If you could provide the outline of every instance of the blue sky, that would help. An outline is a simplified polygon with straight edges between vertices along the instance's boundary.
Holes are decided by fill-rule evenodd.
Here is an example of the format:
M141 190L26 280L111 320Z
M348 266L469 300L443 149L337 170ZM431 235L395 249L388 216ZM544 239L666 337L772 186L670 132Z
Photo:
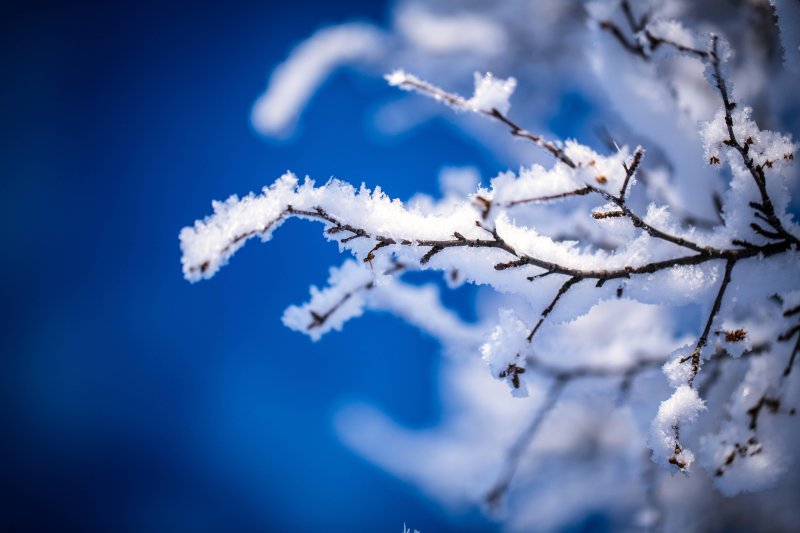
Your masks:
M306 300L309 283L324 284L329 266L341 262L334 244L324 242L317 226L292 220L268 246L251 243L213 280L191 286L180 277L179 228L209 213L211 200L260 189L288 169L324 180L331 176L382 187L392 196L407 198L415 191L436 192L436 175L440 166L473 163L489 176L499 164L447 124L435 122L401 138L382 138L369 127L367 111L392 94L382 79L368 79L346 71L335 75L312 101L292 142L269 141L255 134L249 122L250 106L264 87L269 71L297 42L324 24L359 18L380 23L387 19L388 7L378 2L204 3L144 2L123 6L23 4L2 7L3 124L0 148L3 306L2 409L5 498L0 498L0 523L3 529L77 529L85 531L292 530L400 531L403 523L425 531L495 529L474 513L455 518L343 447L332 430L335 410L352 401L372 402L408 426L433 426L440 416L437 389L438 348L432 340L390 316L369 315L315 344L279 324L284 307ZM447 296L469 318L471 292Z

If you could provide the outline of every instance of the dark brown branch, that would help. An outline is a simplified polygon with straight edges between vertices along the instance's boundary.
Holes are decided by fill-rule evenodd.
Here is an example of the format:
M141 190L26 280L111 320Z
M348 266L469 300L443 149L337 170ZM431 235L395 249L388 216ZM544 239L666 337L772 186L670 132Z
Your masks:
M759 454L763 452L763 448L761 444L758 440L755 434L752 434L744 444L737 442L734 443L731 451L726 457L722 465L717 468L715 472L715 477L719 477L723 476L725 472L736 459L738 457L742 458L751 457ZM753 427L750 431L754 431Z
M787 377L791 372L793 368L798 352L800 352L800 335L795 344L792 352L786 367L783 372L783 378Z
M607 200L613 203L622 210L625 216L630 219L634 226L647 232L651 237L666 241L694 251L703 253L716 251L709 247L705 247L683 238L665 232L653 227L632 211L626 204L622 196L616 197L605 191L591 187L593 190L602 196Z
M733 239L731 242L733 245L738 246L745 248L752 248L757 247L756 245L747 241L739 239Z
M597 220L600 220L610 218L620 218L625 216L624 212L620 210L615 211L596 211L592 213L592 217Z
M624 216L630 219L634 226L647 232L651 237L666 241L698 252L704 252L715 251L711 248L699 245L687 239L670 234L656 228L649 224L627 207L624 197L630 178L635 172L644 151L637 150L634 161L630 168L625 166L626 178L619 198L601 189L588 185L579 189L549 196L513 201L505 205L509 207L528 202L546 201L593 193L597 193L620 208L621 213L611 212L615 214L593 214L593 218L598 219L620 216Z
M631 53L637 55L646 60L649 58L645 51L644 47L639 42L631 42L617 25L611 21L607 20L599 22L600 28L610 32L623 47Z
M309 312L312 318L312 322L307 327L308 331L317 327L321 327L336 311L358 292L372 290L374 286L373 280L366 283L357 287L346 293L328 309L322 312L311 310ZM407 267L401 263L397 262L389 269L383 273L389 275L395 274L402 271Z
M624 380L645 370L659 368L665 363L665 358L648 357L640 359L627 366L621 367L604 367L586 366L570 368L563 368L546 363L529 355L526 359L526 366L530 370L549 377L565 381L569 381L586 378L620 378Z
M632 8L628 0L622 0L621 7L630 28L633 33L636 33L642 30L645 26L647 22L648 18L647 14L643 15L641 19L637 21L635 16L634 16Z
M363 237L369 237L369 234L363 229L347 224L341 222L327 213L324 209L318 206L314 208L314 211L307 211L294 209L291 205L286 208L286 213L296 215L320 219L333 224L325 231L329 234L336 234L345 231L353 234L340 242L348 242L356 238Z
M748 409L747 413L750 418L749 426L748 426L751 431L757 430L758 420L761 411L765 406L771 413L776 413L780 407L780 400L777 398L768 397L765 393L754 406Z
M526 203L533 203L544 202L566 198L574 196L582 196L592 192L593 188L588 186L578 189L562 193L551 195L517 200L511 201L505 204L505 207L511 207Z
M510 207L522 203L553 200L596 192L620 206L636 227L642 228L652 236L697 251L703 251L706 249L685 239L668 234L651 226L625 206L625 196L629 182L638 167L644 152L641 147L637 147L631 167L625 165L626 175L619 198L589 185L576 190L543 197L519 200L510 202L506 207ZM525 138L546 149L558 159L571 168L578 167L561 148L537 135L526 130L494 108L489 112L481 110L482 114L492 117L507 125L513 135ZM417 79L405 79L401 85L421 91L457 107L469 107L467 102L464 98ZM482 218L487 218L492 202L482 197L477 197L482 207ZM432 251L434 254L441 250Z
M534 134L523 128L498 111L494 107L490 112L480 111L483 113L500 121L509 127L512 135L529 140L548 151L559 160L571 168L576 168L577 166L566 154L562 149L551 142L544 139L542 136Z
M420 264L427 264L433 256L443 250L444 247L440 245L433 245L431 249L423 255L420 260Z
M772 232L765 229L756 223L751 223L750 226L756 233L768 239L773 240L778 240L784 237L776 232Z
M800 305L799 305L785 311L783 314L784 317L790 317L792 316L800 313Z
M573 277L565 282L559 289L553 300L550 303L542 312L540 318L537 323L531 331L527 338L527 342L531 342L535 334L546 318L552 311L559 300L571 287L582 280L581 278Z
M512 363L513 364L509 364L507 368L499 373L497 377L502 378L510 377L512 385L516 389L520 389L521 383L519 376L527 371L525 368Z
M691 386L699 371L701 350L707 343L713 322L720 310L726 289L730 282L734 265L739 260L759 255L768 256L787 251L792 245L787 241L730 250L701 249L698 254L648 264L637 268L629 267L615 271L581 271L518 254L515 249L506 243L494 229L486 228L478 221L477 225L492 235L492 239L467 239L460 233L454 232L455 240L399 240L376 237L381 247L392 245L410 245L431 246L430 250L423 256L423 260L450 247L466 246L471 247L498 248L518 258L514 261L496 266L498 270L523 266L528 264L541 267L546 271L538 276L558 273L570 276L541 315L540 319L528 337L530 341L561 298L571 287L584 279L596 278L599 286L609 279L628 277L635 274L650 273L681 265L700 264L713 260L725 260L726 264L724 276L705 325L693 353L689 358L692 362L692 374L689 381ZM487 503L496 504L508 488L521 456L547 412L553 408L551 404L540 412L512 448L502 476L487 497ZM594 376L609 376L620 371L587 368L568 370L558 370L538 365L539 370L554 377L554 383L565 383L573 379ZM308 212L294 211L294 213L323 220L339 231L348 230L354 235L370 236L366 232L343 224L320 208ZM647 361L624 370L620 387L624 394L630 384L631 379L640 369L649 367L651 362ZM671 461L681 469L679 444ZM326 319L341 303L325 314L314 316L315 320ZM679 442L680 427L675 426L676 442ZM549 394L551 401L555 403L557 394ZM517 381L519 372L515 372L513 376ZM786 313L796 312L793 308ZM346 294L342 302L349 298Z
M763 166L756 165L749 153L750 139L745 140L744 145L739 142L734 132L732 112L736 105L730 98L721 70L721 62L718 52L718 36L712 35L711 42L710 60L716 85L722 99L725 115L725 121L728 133L728 139L724 142L728 146L733 148L740 154L743 163L751 175L758 189L761 199L760 205L751 203L751 207L762 213L764 218L775 231L776 238L786 239L797 245L800 241L785 229L776 214L775 209L766 187L766 177ZM757 229L752 228L762 234L772 234L761 229Z
M393 239L383 238L379 238L377 244L369 251L367 255L363 260L364 263L369 263L372 267L372 262L375 258L375 252L382 248L397 243Z
M285 216L286 210L275 219L269 222L259 229L248 231L237 235L228 242L226 246L220 251L220 255L224 256L230 252L232 248L242 241L256 235L263 234L270 230L273 226L283 220ZM191 272L195 272L199 269L201 273L205 273L210 265L209 261L206 261L197 266L190 266L188 270Z
M672 47L682 52L697 56L699 58L704 59L708 57L708 52L683 45L674 41L653 35L649 30L645 30L644 35L649 41L651 51L655 51L659 46L664 45Z
M630 166L624 163L623 164L626 174L624 181L619 194L620 201L624 203L628 186L633 175L635 174L638 167L644 154L644 149L640 146L638 146L634 154L633 160Z
M494 266L495 270L500 271L523 266L529 264L527 256L523 258L503 263L499 263ZM546 275L554 273L549 271L543 274L529 278L531 281L535 278L543 277Z
M695 255L681 256L661 261L656 261L635 267L631 266L619 269L582 270L521 254L499 237L495 231L492 239L473 239L457 238L453 240L423 240L395 239L397 245L415 245L437 247L442 250L455 247L496 248L505 251L518 259L512 263L500 263L494 267L499 270L529 265L538 267L550 273L561 274L581 279L590 279L605 280L627 278L637 274L650 274L677 266L699 265L714 260L740 260L760 255L767 257L788 251L791 247L791 243L784 241L776 242L750 248L720 249L704 249ZM342 223L320 208L314 211L286 210L292 214L297 214L311 218L316 218L331 224L333 228L342 228L357 234L359 229ZM375 238L362 229L361 231L365 237Z
M800 324L798 324L778 336L778 342L785 342L789 340L800 331Z
M630 219L634 226L647 232L650 236L699 252L705 252L714 251L710 248L701 246L684 238L669 234L654 227L649 224L627 207L625 197L630 180L635 173L645 152L641 147L637 147L633 160L630 166L623 164L626 174L619 196L615 196L603 190L590 185L575 190L553 195L514 201L508 203L505 207L511 207L518 204L529 202L546 201L594 193L601 195L605 199L613 203L621 209L623 215ZM594 218L605 218L621 215L616 214L605 214L593 215Z
M645 28L649 18L648 14L643 15L641 19L637 21L630 4L627 0L621 1L621 7L632 34L630 40L614 22L607 20L599 22L600 28L610 32L625 49L645 60L650 60L653 53L661 46L668 46L685 53L704 59L708 57L708 52L684 45L669 39L657 36ZM641 32L647 42L647 48L641 41L637 40L636 35Z
M470 109L500 121L510 128L512 135L529 140L538 146L546 150L563 163L572 168L576 168L575 164L560 147L538 135L524 129L495 108L490 111L472 108L466 99L458 95L446 91L429 83L413 78L406 78L399 84L405 88L411 88L431 96L437 100L441 100L457 108Z
M782 241L752 248L744 248L704 251L697 254L648 263L637 267L632 266L619 269L607 270L583 270L569 267L524 255L512 263L502 263L494 267L499 270L529 265L536 266L552 273L566 275L583 279L594 279L606 281L613 279L627 278L637 274L650 274L678 266L700 265L712 260L741 260L762 254L766 257L786 252L792 247L787 241Z
M705 326L691 355L682 359L681 363L691 361L691 373L688 380L688 385L692 388L700 369L702 348L706 346L713 322L720 310L724 295L731 278L731 273L736 261L734 260L727 260L723 279L707 319ZM684 470L686 466L685 462L678 457L683 451L680 445L680 425L676 423L673 427L676 445L675 446L675 453L668 460L670 464L674 464L678 469Z
M796 335L798 336L787 364L782 375L784 379L791 373L798 351L800 351L800 323L795 325L788 330L778 336L778 342L786 342L792 339ZM783 314L784 317L790 317L800 313L800 305L787 310Z
M761 453L763 448L757 437L758 422L765 407L771 414L777 414L781 407L781 396L772 396L766 390L754 405L745 412L750 419L748 427L752 434L748 439L746 444L734 443L733 450L726 458L724 463L717 468L715 475L718 477L723 475L728 468L738 456L743 458ZM791 372L795 357L800 347L800 335L797 340L788 363L780 379L782 384ZM752 348L751 352L747 352L742 356L752 354L758 351L765 351L771 347L767 344ZM786 410L787 414L793 417L796 413L796 409L792 407Z
M311 310L310 314L312 318L312 322L307 327L308 330L323 326L328 318L346 302L352 297L353 292L347 292L333 306L326 311L321 313ZM355 290L357 291L364 290L371 288L372 284L371 282Z
M699 58L706 58L709 54L705 51L683 45L674 41L661 37L655 35L648 30L644 30L643 36L647 39L649 47L645 47L641 42L636 42L635 37L629 40L618 26L612 21L606 20L599 23L600 28L610 32L625 49L647 61L649 61L656 49L663 45L671 47L681 52L696 56Z
M692 371L688 381L689 387L693 386L694 381L700 369L701 357L700 357L702 349L707 345L709 335L713 322L720 310L725 292L731 280L731 274L737 260L729 259L725 265L725 269L723 278L709 314L704 328L699 338L691 357Z
M492 201L485 198L481 196L475 196L474 200L479 206L481 210L481 217L484 221L487 219L492 205Z
M551 271L546 271L544 272L536 275L530 276L526 279L529 281L533 281L553 274L555 273Z

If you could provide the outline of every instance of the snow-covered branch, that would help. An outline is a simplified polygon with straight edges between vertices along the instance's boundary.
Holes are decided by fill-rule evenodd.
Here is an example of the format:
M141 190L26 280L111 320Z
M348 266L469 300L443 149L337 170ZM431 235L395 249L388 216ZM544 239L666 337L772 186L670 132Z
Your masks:
M391 85L426 95L458 111L479 114L503 125L513 137L531 142L553 158L547 167L536 164L496 175L487 186L446 195L443 199L406 203L383 192L332 180L322 184L287 173L260 193L213 203L213 214L180 231L183 273L192 282L212 277L253 236L266 241L290 217L321 223L323 236L354 257L332 270L326 289L312 288L309 302L286 309L284 324L316 339L369 309L391 312L436 337L465 366L479 357L516 398L535 397L525 417L514 407L502 407L507 426L489 472L472 480L477 498L496 511L516 491L532 493L537 453L555 454L563 442L547 447L545 427L555 424L567 436L562 419L574 393L600 383L616 398L607 408L609 422L592 431L629 453L624 457L608 449L598 453L613 464L623 463L646 488L638 496L644 524L667 527L668 479L633 457L646 445L654 461L668 472L698 473L699 462L723 494L760 490L779 482L798 454L789 449L798 424L782 431L780 417L794 417L799 393L794 368L800 345L800 230L792 217L789 181L797 148L790 135L758 128L752 109L734 101L727 44L714 33L705 39L651 5L640 15L635 5L624 1L593 3L588 9L601 53L626 60L626 87L603 80L631 100L624 113L655 113L648 105L653 92L668 94L653 65L679 57L681 68L709 76L688 115L701 117L699 130L684 138L659 139L660 128L628 147L615 145L605 155L575 140L561 140L526 129L509 111L517 80L475 73L473 95L467 98L399 69L385 77ZM407 283L415 271L432 271L494 290L499 301L478 324L467 324L442 305L436 289ZM348 436L362 452L390 465L398 464L355 435ZM468 378L478 398L469 400L473 412L484 412L487 388ZM659 367L667 379L642 398L641 383L651 379ZM633 349L655 326L660 320L668 332ZM647 305L656 310L646 324L630 318ZM678 101L691 90L680 84L670 88ZM455 490L422 476L422 482L444 492ZM618 306L625 314L597 317L610 306ZM388 422L370 413L367 420L384 428ZM713 210L692 214L702 202L713 204ZM413 465L402 463L406 472L420 472ZM601 72L607 58L596 61Z

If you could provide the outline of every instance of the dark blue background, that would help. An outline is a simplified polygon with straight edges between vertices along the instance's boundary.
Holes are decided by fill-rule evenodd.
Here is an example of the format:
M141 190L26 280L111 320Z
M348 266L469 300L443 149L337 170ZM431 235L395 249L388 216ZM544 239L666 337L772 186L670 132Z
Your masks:
M255 134L249 122L250 106L264 87L270 68L285 58L292 45L326 23L356 19L387 22L389 8L378 2L231 2L52 4L24 2L0 8L2 139L0 146L2 270L1 469L0 530L166 531L258 530L400 531L404 522L425 532L495 528L474 514L453 518L411 488L354 455L337 440L330 420L339 407L352 400L372 402L412 428L436 425L440 412L437 393L438 348L433 341L389 316L369 315L315 344L279 324L284 307L306 300L309 283L324 284L328 267L342 261L333 244L323 242L318 226L293 220L268 245L250 244L213 280L191 286L181 278L178 230L210 212L210 200L260 189L288 169L325 181L331 174L355 183L380 184L392 196L406 198L416 191L437 192L435 177L441 165L474 163L490 176L500 166L448 126L437 121L403 138L383 139L369 129L366 110L393 95L382 79L369 79L346 71L333 77L309 106L293 143L268 141ZM470 291L447 296L469 316Z

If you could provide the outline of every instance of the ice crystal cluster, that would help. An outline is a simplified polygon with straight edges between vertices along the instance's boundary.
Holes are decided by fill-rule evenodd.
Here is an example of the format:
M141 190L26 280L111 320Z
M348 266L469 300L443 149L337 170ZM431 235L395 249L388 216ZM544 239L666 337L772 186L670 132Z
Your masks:
M336 427L351 448L449 506L477 504L512 530L557 530L588 514L600 513L619 528L688 531L736 526L748 529L790 530L800 522L799 430L800 268L800 231L792 212L792 191L797 189L796 144L784 127L797 126L798 9L796 2L634 2L519 2L399 3L391 30L351 23L317 32L278 68L254 110L253 123L268 135L287 130L326 73L346 62L372 72L385 68L388 83L408 92L377 114L390 131L414 126L396 118L430 97L462 124L465 115L483 116L485 124L464 126L499 154L529 158L518 170L502 172L481 186L474 170L444 169L441 199L419 196L406 203L386 192L333 179L319 182L287 173L258 193L213 203L213 213L180 232L183 272L190 282L211 278L253 237L266 241L290 217L314 222L348 259L331 269L326 288L312 287L309 301L286 309L283 324L315 340L371 309L389 310L438 339L444 348L442 392L449 415L438 428L407 430L370 406L352 406L339 414ZM604 150L547 134L538 98L513 99L517 88L552 96L564 87L551 80L566 80L595 99L607 142ZM470 282L491 293L477 323L467 324L440 302L437 288L408 282L420 270L439 271L451 287ZM445 85L463 86L464 71L439 68L443 63L487 66L475 76L472 96L462 96ZM418 61L422 75L395 69L402 60L411 71Z

